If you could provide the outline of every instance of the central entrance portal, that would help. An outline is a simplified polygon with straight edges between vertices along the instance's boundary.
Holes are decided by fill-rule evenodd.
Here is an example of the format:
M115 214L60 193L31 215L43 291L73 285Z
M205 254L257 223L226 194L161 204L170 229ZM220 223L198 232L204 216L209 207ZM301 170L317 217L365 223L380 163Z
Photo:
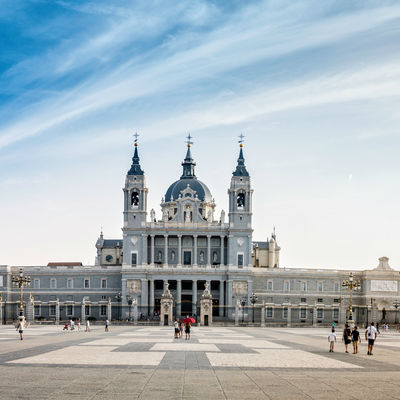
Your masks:
M192 295L187 295L183 294L181 297L181 314L182 316L191 315L192 313Z

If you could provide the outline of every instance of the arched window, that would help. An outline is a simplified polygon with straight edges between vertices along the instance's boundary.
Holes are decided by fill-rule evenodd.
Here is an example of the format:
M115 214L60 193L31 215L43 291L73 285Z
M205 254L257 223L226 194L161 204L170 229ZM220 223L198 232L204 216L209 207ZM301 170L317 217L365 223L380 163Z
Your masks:
M139 193L137 191L133 191L131 194L131 206L138 206L139 204Z
M245 193L241 192L237 194L237 207L240 208L244 208L245 206Z

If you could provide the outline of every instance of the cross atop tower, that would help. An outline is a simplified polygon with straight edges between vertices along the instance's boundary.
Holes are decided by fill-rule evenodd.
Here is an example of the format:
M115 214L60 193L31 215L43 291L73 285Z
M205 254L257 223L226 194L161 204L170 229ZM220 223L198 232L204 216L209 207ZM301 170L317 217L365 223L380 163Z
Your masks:
M245 137L242 132L239 136L240 141L239 139L238 143L240 144L240 147L243 147L244 137Z
M190 132L186 138L187 138L186 144L187 142L187 147L190 147L193 143L194 142L190 140L193 138L190 134Z
M139 135L140 136L136 131L135 134L132 136L135 138L134 143L136 147L137 145Z

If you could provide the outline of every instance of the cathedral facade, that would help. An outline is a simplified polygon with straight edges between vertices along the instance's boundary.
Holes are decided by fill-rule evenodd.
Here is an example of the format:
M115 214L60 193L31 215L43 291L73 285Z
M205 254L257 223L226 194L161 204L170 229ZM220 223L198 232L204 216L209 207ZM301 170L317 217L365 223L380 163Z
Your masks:
M240 143L239 154L228 188L229 210L216 216L214 200L208 187L196 177L189 136L181 176L167 188L161 204L162 218L157 220L155 210L148 210L147 203L148 189L141 164L136 140L131 166L126 175L124 190L122 238L105 239L102 232L96 243L97 254L94 266L70 262L50 263L45 266L24 266L24 273L31 277L31 286L25 290L24 303L27 320L61 321L69 318L126 320L158 320L163 292L168 291L172 297L172 312L175 317L190 315L198 319L200 312L200 297L208 286L212 299L213 322L249 322L281 326L329 324L333 322L344 323L349 316L350 292L343 283L349 278L349 271L342 270L285 268L280 265L280 250L275 233L266 242L252 241L252 190L249 172L246 168L242 143ZM352 312L357 323L364 324L371 320L397 323L400 292L400 273L389 266L388 257L380 257L377 268L356 272L355 279L360 280L360 287L353 293ZM0 321L4 323L12 321L18 313L20 304L19 289L12 286L12 278L19 270L18 266L0 265Z

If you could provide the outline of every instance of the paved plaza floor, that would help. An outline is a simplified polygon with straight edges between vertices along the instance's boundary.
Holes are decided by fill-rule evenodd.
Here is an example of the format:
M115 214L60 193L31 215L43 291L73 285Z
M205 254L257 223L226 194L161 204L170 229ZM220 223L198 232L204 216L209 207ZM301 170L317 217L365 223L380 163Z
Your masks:
M378 337L374 356L368 356L364 339L358 355L346 354L339 334L334 353L329 353L327 338L330 329L314 328L273 328L193 327L190 340L173 338L173 329L166 327L111 326L109 332L105 332L102 326L93 326L91 332L77 331L62 331L62 326L32 326L25 330L23 342L19 340L18 334L12 326L0 326L0 399L177 399L372 399L400 399L400 334L393 332L383 333Z

